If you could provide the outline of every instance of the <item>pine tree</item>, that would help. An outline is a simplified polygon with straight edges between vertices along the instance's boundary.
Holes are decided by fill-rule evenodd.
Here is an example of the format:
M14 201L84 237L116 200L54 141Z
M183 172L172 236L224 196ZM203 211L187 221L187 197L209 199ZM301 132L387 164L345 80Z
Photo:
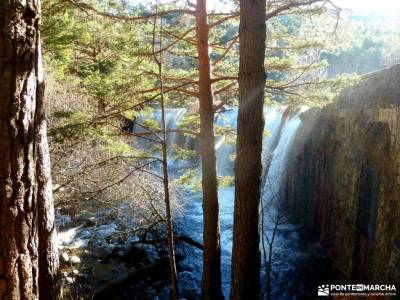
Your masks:
M2 33L0 40L0 140L0 218L0 298L13 300L22 299L55 299L59 297L60 290L58 272L58 253L54 243L55 232L49 155L46 134L46 123L44 115L44 88L39 29L40 25L40 1L36 0L25 1L9 0L0 2L0 29Z
M202 299L223 299L221 287L221 254L219 228L219 217L218 188L216 164L214 129L214 115L213 98L211 76L211 64L209 54L209 37L206 4L206 0L197 0L196 13L197 48L198 56L199 82L199 101L200 123L200 138L201 148L200 152L202 164L203 215L204 217L203 228L203 239L204 243L203 262L202 293Z
M240 47L239 90L239 102L236 163L235 168L235 198L233 236L231 293L229 298L237 300L259 299L261 294L260 287L260 265L259 234L258 230L259 224L258 211L259 207L262 164L261 159L264 124L263 108L264 104L264 91L266 79L264 65L265 54L266 24L265 18L266 12L266 3L262 0L254 1L240 1L240 25L239 29Z

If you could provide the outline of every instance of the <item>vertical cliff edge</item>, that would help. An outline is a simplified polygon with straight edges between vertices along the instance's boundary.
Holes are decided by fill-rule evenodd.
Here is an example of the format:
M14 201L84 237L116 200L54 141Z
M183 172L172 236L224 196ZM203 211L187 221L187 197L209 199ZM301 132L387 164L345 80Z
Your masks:
M295 221L304 225L302 234L306 240L312 242L320 242L326 250L341 278L353 283L378 283L393 284L400 283L400 64L389 69L366 75L359 85L349 88L340 94L332 104L322 109L315 108L301 114L302 124L297 133L288 161L286 181L284 188L285 204L293 211Z

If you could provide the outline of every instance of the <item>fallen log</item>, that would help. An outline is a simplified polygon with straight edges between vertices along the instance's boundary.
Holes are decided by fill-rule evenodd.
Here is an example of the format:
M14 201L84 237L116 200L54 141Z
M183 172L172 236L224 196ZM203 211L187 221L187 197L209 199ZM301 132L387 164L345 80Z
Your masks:
M177 235L173 237L175 241L181 241L186 243L187 244L197 248L201 250L205 249L204 248L202 244L185 235ZM167 239L165 238L158 238L160 239L144 240L140 240L133 243L137 244L156 244L160 243L167 242Z
M111 282L105 286L94 293L88 300L108 300L117 299L121 294L125 290L136 282L142 280L142 279L154 274L159 274L160 270L164 270L169 268L169 263L168 258L163 258L155 263L136 270L128 273L128 274L123 280Z

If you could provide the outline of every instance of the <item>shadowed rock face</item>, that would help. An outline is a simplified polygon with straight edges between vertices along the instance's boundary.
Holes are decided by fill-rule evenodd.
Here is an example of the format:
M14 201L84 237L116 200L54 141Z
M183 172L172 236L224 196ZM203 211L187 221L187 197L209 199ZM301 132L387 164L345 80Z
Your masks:
M334 103L322 109L312 109L302 114L303 123L297 135L288 160L288 171L285 190L285 203L293 210L296 221L304 225L303 237L309 241L320 241L344 280L361 283L400 283L400 84L400 64L390 69L367 75L359 85L348 89L338 96Z

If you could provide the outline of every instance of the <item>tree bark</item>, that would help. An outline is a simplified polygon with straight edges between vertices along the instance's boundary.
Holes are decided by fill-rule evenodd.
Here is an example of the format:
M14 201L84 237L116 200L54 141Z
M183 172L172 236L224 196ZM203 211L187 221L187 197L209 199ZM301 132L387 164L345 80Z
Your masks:
M40 291L39 298L44 300L61 298L61 278L59 272L59 258L56 240L56 229L54 219L54 209L51 173L50 156L47 135L47 124L44 106L44 95L45 87L41 55L40 38L37 49L38 53L37 64L37 82L36 135L36 155L37 197L39 236L39 285Z
M235 198L232 264L231 299L260 299L260 275L259 222L258 209L260 201L260 190L262 165L261 160L264 123L263 108L265 83L266 79L264 66L266 30L265 18L266 12L266 0L255 0L251 1L240 0L240 25L239 29L240 49L239 90L239 102L236 165L235 170Z
M221 287L221 273L220 269L221 265L220 257L221 253L220 245L219 222L218 187L217 178L214 133L214 116L211 72L209 52L209 34L206 5L206 0L197 0L196 9L196 25L199 75L199 100L200 122L200 132L201 148L200 152L202 164L203 213L204 219L203 239L204 241L203 264L202 289L202 299L218 300L223 298Z
M167 239L168 249L170 264L171 282L172 288L172 300L179 300L178 279L176 264L175 250L174 241L173 224L171 210L170 199L169 180L168 169L167 146L166 126L165 119L164 99L161 96L162 126L163 133L162 150L162 156L163 174L164 196L166 211L167 233ZM162 91L162 75L160 75L161 89ZM162 72L160 66L160 74Z
M40 24L40 0L6 0L0 2L0 196L0 299L54 299L59 296L58 275L58 253L52 240L55 236L48 149L45 133L46 124L43 112L43 80L41 64L39 28ZM46 230L49 234L43 234Z
M163 181L164 193L164 197L166 212L167 241L169 257L170 267L171 286L172 294L171 299L175 300L179 300L178 276L176 264L173 227L173 222L171 210L170 197L169 178L168 167L167 130L165 116L164 84L162 58L162 52L159 52L159 56L158 58L155 49L156 28L158 16L158 2L157 0L156 9L156 14L154 19L153 36L152 48L153 50L153 57L158 67L158 72L160 95L161 121L162 129L162 138L161 142L162 152ZM162 48L162 18L160 21L160 34L159 47Z

